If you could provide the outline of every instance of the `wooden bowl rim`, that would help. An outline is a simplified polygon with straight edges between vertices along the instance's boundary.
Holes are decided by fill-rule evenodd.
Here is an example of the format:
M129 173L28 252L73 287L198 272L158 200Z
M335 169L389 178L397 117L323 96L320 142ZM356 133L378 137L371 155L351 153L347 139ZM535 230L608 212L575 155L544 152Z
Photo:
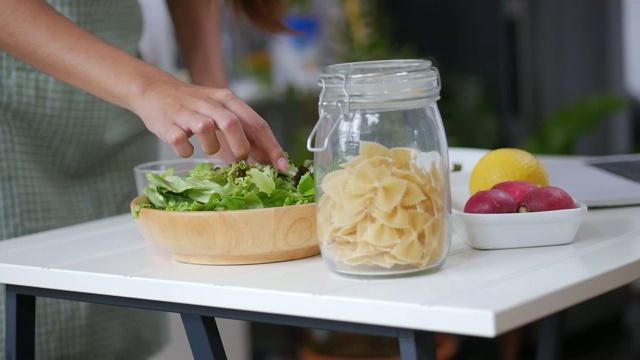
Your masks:
M275 207L256 209L235 210L221 211L168 211L159 209L143 208L140 209L140 212L159 213L165 213L169 212L173 214L184 214L179 216L191 215L198 214L218 214L232 211L235 213L247 213L272 212L278 209L286 208L315 206L315 203L304 204L294 205ZM149 203L148 198L144 195L139 195L132 200L130 204L131 208L132 209L141 204Z

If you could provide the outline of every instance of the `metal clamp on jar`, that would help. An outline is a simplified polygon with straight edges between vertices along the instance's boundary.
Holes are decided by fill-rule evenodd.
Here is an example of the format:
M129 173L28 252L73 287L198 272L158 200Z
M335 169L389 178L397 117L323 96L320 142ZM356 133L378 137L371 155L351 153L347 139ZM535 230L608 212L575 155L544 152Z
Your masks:
M437 105L441 85L437 69L427 60L388 60L339 64L328 66L318 79L322 89L319 99L319 119L307 141L307 148L314 153L314 168L316 180L317 229L322 255L332 271L343 274L375 276L403 274L436 269L442 266L448 253L451 236L451 214L448 153L445 132Z

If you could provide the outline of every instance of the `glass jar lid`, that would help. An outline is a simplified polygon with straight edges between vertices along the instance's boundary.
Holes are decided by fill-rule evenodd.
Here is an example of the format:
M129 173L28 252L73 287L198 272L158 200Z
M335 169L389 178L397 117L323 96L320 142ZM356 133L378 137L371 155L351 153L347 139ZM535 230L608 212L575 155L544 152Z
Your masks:
M402 101L424 99L438 100L441 86L437 69L428 60L416 59L405 59L401 60L391 60L369 61L338 64L326 66L323 73L319 77L319 84L322 88L321 103L329 105L338 101L342 101L352 104L374 102Z

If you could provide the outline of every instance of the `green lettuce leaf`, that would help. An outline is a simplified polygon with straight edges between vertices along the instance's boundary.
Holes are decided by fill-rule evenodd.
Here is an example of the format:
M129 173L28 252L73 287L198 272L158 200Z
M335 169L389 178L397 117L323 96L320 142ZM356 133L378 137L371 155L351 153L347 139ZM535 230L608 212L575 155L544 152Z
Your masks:
M312 163L308 160L301 166L297 167L290 162L290 172L280 172L271 165L262 165L241 161L222 167L217 167L210 163L197 164L186 176L176 176L173 168L161 174L148 173L147 178L150 185L143 191L150 202L137 207L133 212L136 218L141 208L150 208L174 211L218 211L255 209L315 203L315 186Z

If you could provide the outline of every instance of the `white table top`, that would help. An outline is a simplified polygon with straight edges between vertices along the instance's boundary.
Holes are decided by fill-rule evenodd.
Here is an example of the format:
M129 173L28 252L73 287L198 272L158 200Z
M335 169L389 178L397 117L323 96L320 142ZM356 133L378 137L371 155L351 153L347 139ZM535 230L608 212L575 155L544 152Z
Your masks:
M455 236L446 264L436 272L395 279L366 279L348 278L330 272L320 256L300 260L270 264L235 266L215 266L183 264L173 260L169 254L144 241L129 214L0 242L0 282L10 284L260 312L487 337L492 337L636 280L640 277L640 207L623 208L590 210L573 243L559 246L504 250L475 251Z

